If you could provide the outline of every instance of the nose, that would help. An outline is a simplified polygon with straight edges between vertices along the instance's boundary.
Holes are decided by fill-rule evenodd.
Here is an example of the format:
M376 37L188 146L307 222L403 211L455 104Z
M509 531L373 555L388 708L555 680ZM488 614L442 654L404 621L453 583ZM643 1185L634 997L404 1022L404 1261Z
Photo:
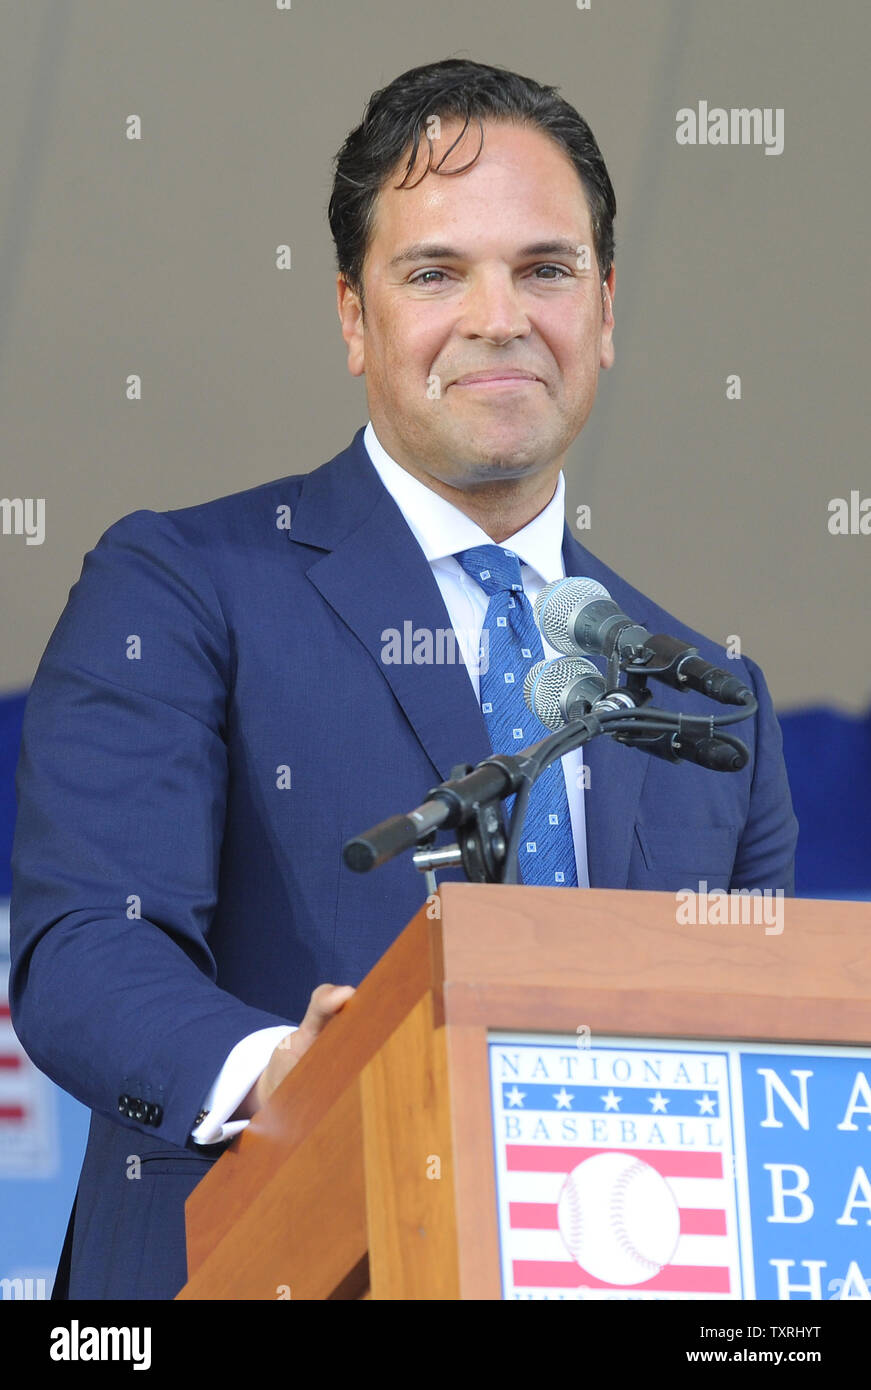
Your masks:
M463 297L462 313L458 326L460 332L470 338L484 339L501 346L515 338L527 336L531 330L530 322L521 301L521 297L509 267L480 268Z

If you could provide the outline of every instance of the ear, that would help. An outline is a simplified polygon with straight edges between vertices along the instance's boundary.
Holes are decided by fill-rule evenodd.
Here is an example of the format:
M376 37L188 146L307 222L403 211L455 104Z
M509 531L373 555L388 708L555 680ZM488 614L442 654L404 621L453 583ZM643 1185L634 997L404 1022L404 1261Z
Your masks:
M337 276L337 307L342 329L342 335L348 349L348 370L354 376L364 375L364 337L363 308L359 296L346 281L342 273Z
M613 265L602 286L603 312L602 343L601 347L600 364L601 368L611 368L615 359L613 340L614 321L613 308L613 301L615 285L615 269Z

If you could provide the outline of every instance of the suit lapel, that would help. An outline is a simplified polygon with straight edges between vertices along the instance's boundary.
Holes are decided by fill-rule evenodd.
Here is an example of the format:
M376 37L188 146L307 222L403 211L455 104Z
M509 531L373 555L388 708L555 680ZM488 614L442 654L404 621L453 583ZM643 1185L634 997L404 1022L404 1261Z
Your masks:
M394 500L384 487L365 450L360 429L348 450L305 479L289 532L291 540L325 549L330 552L315 558L307 573L309 580L368 651L403 710L422 747L442 780L448 778L454 765L461 760L475 763L492 754L486 727L461 655L438 666L384 660L389 629L397 632L408 656L413 649L413 634L417 629L435 635L439 629L452 632L450 619L431 568Z
M603 736L592 741L583 750L584 762L589 771L589 789L585 795L585 811L589 877L592 888L627 888L635 822L643 784L650 760L648 756ZM637 600L632 608L621 592L623 585L617 576L574 539L567 525L564 533L563 560L567 576L584 576L599 581L632 618L643 624L647 615L637 611ZM606 664L603 658L593 657L594 662L604 674Z

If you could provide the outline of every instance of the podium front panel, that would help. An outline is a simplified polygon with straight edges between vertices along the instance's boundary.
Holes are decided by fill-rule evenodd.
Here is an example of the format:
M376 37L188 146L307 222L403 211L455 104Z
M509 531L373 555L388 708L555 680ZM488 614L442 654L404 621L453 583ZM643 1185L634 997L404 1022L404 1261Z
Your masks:
M628 1037L591 1037L582 1024L575 1034L489 1032L488 1049L502 1294L503 1299L623 1300L811 1300L871 1298L868 1228L871 1216L871 1048Z

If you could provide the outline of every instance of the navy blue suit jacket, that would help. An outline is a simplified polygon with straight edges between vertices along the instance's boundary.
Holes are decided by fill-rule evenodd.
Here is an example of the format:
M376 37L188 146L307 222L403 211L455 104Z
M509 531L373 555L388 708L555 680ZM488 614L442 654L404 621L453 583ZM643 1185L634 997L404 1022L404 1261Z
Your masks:
M90 1133L56 1296L76 1298L171 1298L186 1279L183 1201L223 1149L196 1147L189 1135L208 1088L236 1041L257 1028L300 1019L317 983L358 983L415 913L425 896L425 883L406 855L363 877L343 867L340 847L353 834L418 803L459 761L475 762L491 754L486 727L464 665L385 665L384 629L449 628L450 621L430 566L364 450L360 429L349 448L317 470L170 513L137 511L111 526L89 554L43 657L27 700L17 784L19 807L13 854L11 1005L15 1029L35 1064L92 1110ZM757 691L759 714L739 727L755 756L745 771L727 776L665 763L601 738L584 750L591 778L586 815L591 886L675 891L697 885L781 888L791 894L796 832L776 721L760 669L747 659L730 666ZM696 644L709 660L725 665L724 651L651 602L580 545L565 528L565 572L599 579L633 619ZM656 703L710 714L710 701L657 688ZM150 1123L118 1113L122 1094L149 1104Z

